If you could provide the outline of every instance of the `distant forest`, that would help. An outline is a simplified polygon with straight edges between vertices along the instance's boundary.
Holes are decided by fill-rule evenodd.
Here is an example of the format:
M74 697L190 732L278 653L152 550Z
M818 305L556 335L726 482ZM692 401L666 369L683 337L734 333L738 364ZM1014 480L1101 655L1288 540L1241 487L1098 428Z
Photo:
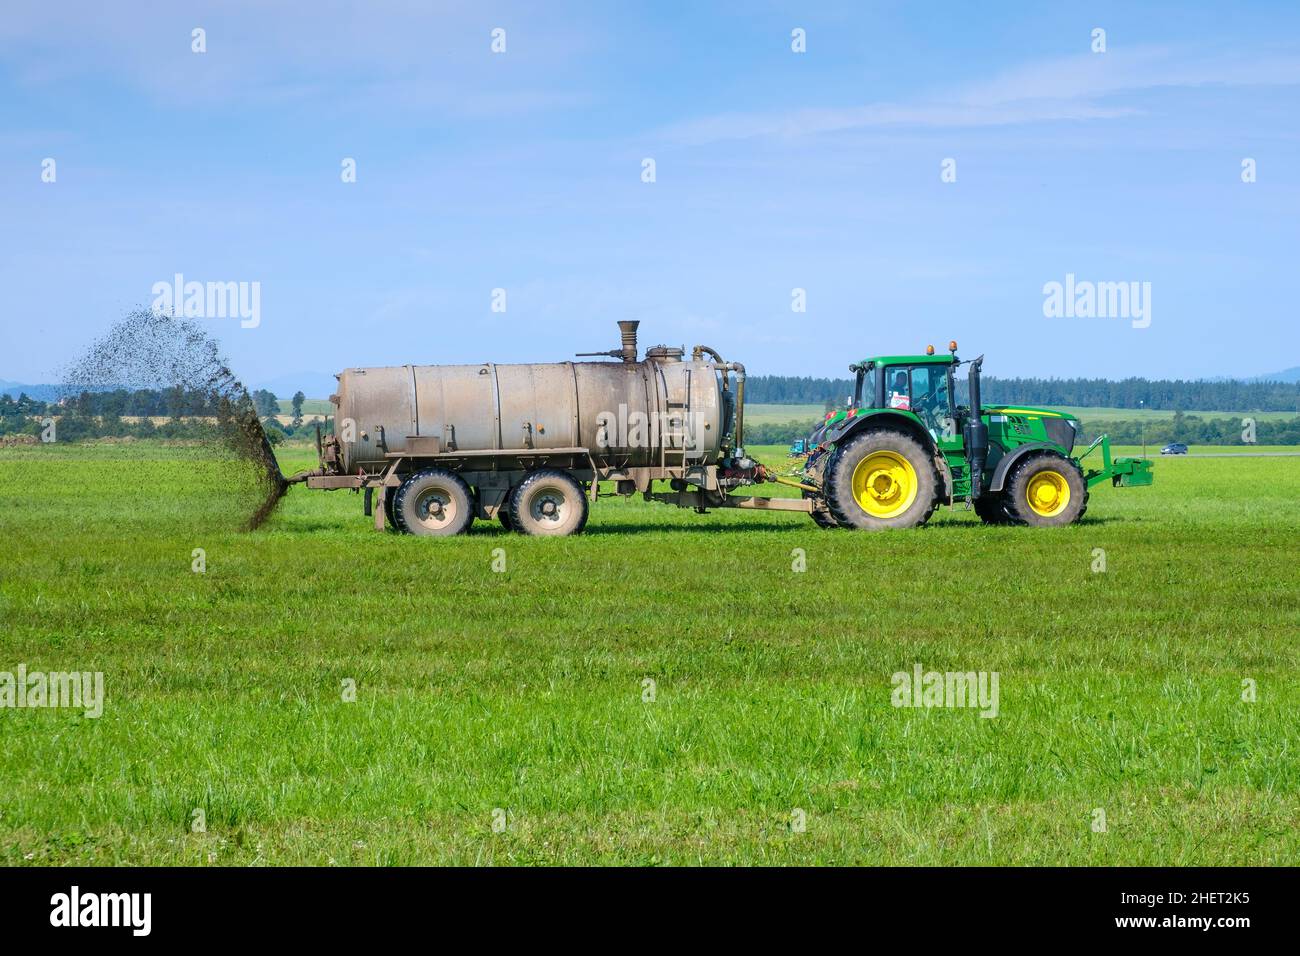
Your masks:
M1118 443L1181 441L1202 444L1241 444L1247 441L1242 416L1254 411L1296 412L1300 393L1298 384L1222 382L1067 380L985 378L985 402L1057 406L1082 406L1082 438L1087 441L1105 431ZM57 416L59 440L117 437L180 439L202 438L217 427L209 419L221 420L250 406L263 421L268 438L274 445L289 437L312 437L315 425L302 420L303 393L293 395L293 422L283 426L274 417L279 410L275 395L261 389L233 404L199 390L179 388L83 392L58 403L0 394L0 435L40 435L44 416ZM850 380L757 376L748 380L745 400L757 404L840 405L853 388ZM806 410L792 409L790 422L753 422L745 428L748 444L784 444L808 434L812 424ZM1258 422L1254 441L1260 444L1300 445L1300 415L1294 418ZM1147 409L1172 410L1172 417L1154 421L1090 420L1086 407L1137 408L1140 399ZM1223 412L1221 417L1198 416L1184 411ZM965 401L964 388L958 388L958 401Z
M1224 418L1211 418L1175 412L1171 418L1137 421L1090 421L1084 411L1079 439L1086 443L1104 433L1116 444L1139 444L1144 442L1156 447L1172 441L1194 444L1223 445L1248 445L1241 412ZM746 443L752 445L784 444L808 435L812 423L792 421L783 423L761 423L745 426ZM1255 426L1254 445L1300 445L1300 417L1292 419L1258 421Z
M982 379L983 401L992 404L1019 403L1048 406L1075 406L1179 411L1184 410L1242 412L1247 411L1292 411L1300 414L1300 383L1220 381L1151 380L1137 377L1118 381L1097 379L998 378L986 376ZM746 383L746 402L769 404L842 404L853 389L853 380L786 376L751 376ZM964 396L965 375L958 376L959 397Z
M301 391L292 396L292 423L283 426L275 417L280 411L275 394L261 389L233 400L210 391L176 386L164 389L117 389L109 391L82 391L54 403L21 395L16 399L0 392L0 435L40 435L44 416L57 416L59 440L76 441L92 438L155 438L189 440L206 438L233 416L251 411L264 420L262 425L269 441L274 445L289 437L314 434L315 424L303 421L302 405L306 398ZM167 419L159 424L154 418Z

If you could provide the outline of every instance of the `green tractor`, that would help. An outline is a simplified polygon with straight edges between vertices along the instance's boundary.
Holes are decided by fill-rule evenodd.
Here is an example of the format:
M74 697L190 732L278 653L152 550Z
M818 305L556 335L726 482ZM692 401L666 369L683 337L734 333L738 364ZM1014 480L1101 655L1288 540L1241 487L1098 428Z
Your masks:
M950 342L948 356L936 355L932 345L925 355L875 357L849 366L857 378L850 407L830 413L807 440L812 451L805 464L802 484L805 498L812 499L812 517L820 526L874 530L922 526L940 504L968 503L985 523L1045 526L1070 525L1085 513L1091 486L1108 479L1117 487L1152 484L1151 460L1140 458L1112 458L1108 436L1101 436L1077 456L1073 454L1080 425L1075 416L1053 410L1020 406L982 406L980 398L980 372L984 356L963 363L956 355L957 343ZM957 405L954 372L967 364L969 405ZM1101 468L1084 469L1083 460L1100 448Z

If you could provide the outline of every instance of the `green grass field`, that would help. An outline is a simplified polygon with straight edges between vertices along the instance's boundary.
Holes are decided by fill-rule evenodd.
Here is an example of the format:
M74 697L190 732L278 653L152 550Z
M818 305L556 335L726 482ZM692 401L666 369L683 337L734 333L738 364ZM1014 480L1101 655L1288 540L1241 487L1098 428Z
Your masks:
M304 400L303 407L303 416L320 415L333 415L334 408L327 398L309 399ZM291 416L293 411L291 398L279 398L278 403L281 414Z
M820 530L801 514L684 511L625 499L600 500L583 537L528 540L481 521L469 536L439 541L374 533L356 494L295 489L261 531L240 533L233 500L217 495L223 474L194 450L139 443L1 448L0 670L102 670L108 699L98 720L71 710L0 709L0 864L583 864L1282 864L1300 857L1300 683L1297 458L1157 459L1153 488L1094 490L1086 519L1067 529L986 528L965 510L941 511L926 529L875 534ZM1000 674L1000 713L891 707L891 674L923 668ZM303 446L280 453L286 473L311 463ZM192 572L193 548L206 551L206 573ZM1243 701L1243 679L1256 682L1257 700Z
M786 424L792 422L801 422L814 423L825 416L824 405L812 404L750 404L745 405L745 421L749 424Z

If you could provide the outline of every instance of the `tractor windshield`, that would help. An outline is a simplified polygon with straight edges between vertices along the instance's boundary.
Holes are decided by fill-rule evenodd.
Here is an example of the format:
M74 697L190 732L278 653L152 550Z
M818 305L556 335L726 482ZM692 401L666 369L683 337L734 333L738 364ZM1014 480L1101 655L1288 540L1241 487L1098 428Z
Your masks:
M952 437L953 425L949 388L948 366L930 364L916 366L911 369L910 398L907 407L919 416L936 439L942 436Z
M855 406L867 408L876 406L876 393L875 382L876 370L873 365L859 372L859 381L855 398Z

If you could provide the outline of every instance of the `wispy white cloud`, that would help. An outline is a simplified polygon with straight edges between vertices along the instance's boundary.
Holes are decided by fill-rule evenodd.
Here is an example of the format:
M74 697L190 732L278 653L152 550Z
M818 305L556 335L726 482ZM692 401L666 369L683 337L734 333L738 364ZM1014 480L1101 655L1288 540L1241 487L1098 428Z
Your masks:
M663 132L667 138L688 145L767 136L788 138L857 129L892 126L949 128L1004 125L1055 120L1109 119L1136 114L1138 110L1125 107L1106 107L1068 101L1034 101L992 105L956 104L881 104L849 108L804 109L781 113L729 113L674 125Z
M790 138L860 129L891 127L938 128L984 127L1055 121L1106 120L1141 114L1142 106L1115 99L1157 89L1209 86L1290 86L1300 84L1300 57L1189 57L1156 47L1101 54L1088 54L1031 63L1004 72L984 82L904 102L874 103L849 107L807 108L784 111L723 113L675 124L661 131L666 139L692 146L717 141L764 137Z
M321 0L268 4L261 0L196 0L191 4L150 7L75 0L54 5L37 0L6 0L5 15L0 18L0 58L19 86L36 90L93 82L137 91L162 106L279 104L349 106L374 112L376 103L389 110L425 109L452 117L488 116L580 108L596 98L591 92L565 90L566 70L597 42L602 27L589 21L558 20L515 0L486 9L475 3L429 3L425 0L372 0L361 5L343 0ZM509 57L490 53L491 29L507 29ZM208 52L200 56L191 52L191 30L204 28Z

